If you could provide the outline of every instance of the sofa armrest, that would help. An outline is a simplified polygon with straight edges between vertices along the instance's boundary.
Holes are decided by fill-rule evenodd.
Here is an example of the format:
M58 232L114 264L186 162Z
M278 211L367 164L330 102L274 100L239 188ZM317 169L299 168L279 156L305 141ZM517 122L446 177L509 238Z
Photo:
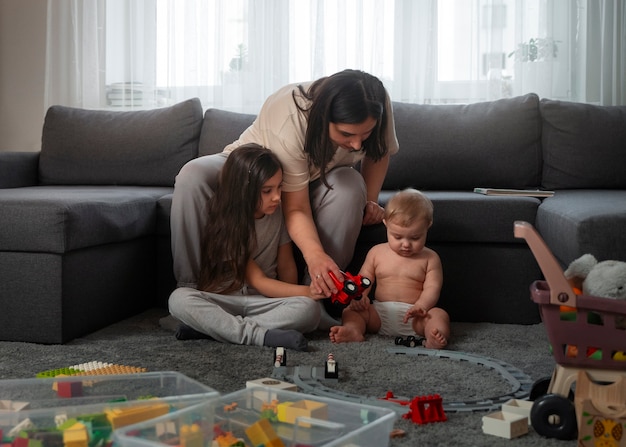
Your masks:
M13 188L29 186L36 186L38 183L38 169L40 152L0 152L0 188Z

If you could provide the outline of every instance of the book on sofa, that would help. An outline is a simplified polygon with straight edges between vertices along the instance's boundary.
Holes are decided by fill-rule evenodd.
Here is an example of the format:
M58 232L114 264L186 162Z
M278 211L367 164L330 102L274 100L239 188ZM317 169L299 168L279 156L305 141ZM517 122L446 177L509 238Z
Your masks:
M554 195L554 191L544 190L522 189L513 189L491 188L484 188L478 187L474 188L474 192L485 195L508 196L536 197L551 197Z

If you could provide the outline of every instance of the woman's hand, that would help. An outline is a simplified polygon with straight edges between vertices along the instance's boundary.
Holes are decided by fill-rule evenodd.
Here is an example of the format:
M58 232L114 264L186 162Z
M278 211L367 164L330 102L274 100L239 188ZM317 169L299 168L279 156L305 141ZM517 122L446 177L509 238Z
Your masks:
M384 209L377 203L373 201L367 201L366 206L364 212L363 225L371 225L380 223L383 219L384 215Z
M308 269L311 279L311 285L312 289L315 288L316 292L322 294L327 297L338 292L338 290L328 272L331 270L339 281L343 281L344 279L340 269L332 259L327 254L322 252L306 260Z

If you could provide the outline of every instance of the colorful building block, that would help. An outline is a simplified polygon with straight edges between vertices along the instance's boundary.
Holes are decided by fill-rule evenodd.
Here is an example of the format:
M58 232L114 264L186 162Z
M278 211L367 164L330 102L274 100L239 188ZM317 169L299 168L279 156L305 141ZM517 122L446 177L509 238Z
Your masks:
M443 422L447 420L442 404L442 398L437 394L433 395L425 396L418 396L412 399L409 405L410 410L407 414L403 415L403 418L412 420L413 423L424 424L432 422Z
M192 425L183 424L180 428L180 443L181 447L203 447L203 434L197 424L190 424Z
M292 383L266 377L254 380L246 381L246 388L263 387L271 388L284 391L298 391L298 386ZM268 395L265 400L272 400L272 396Z
M29 406L29 402L16 401L8 400L0 400L0 413L6 412L10 413L20 411L25 409Z
M484 433L510 439L524 435L528 433L528 422L526 416L502 411L483 416L482 421L483 422L482 429Z
M65 447L88 447L89 436L87 428L85 425L79 422L76 422L71 426L63 431L63 442Z
M117 408L105 410L105 413L111 425L114 430L124 426L137 423L169 413L169 407L167 404L159 403L123 408Z
M285 447L283 442L278 436L267 419L261 419L248 427L245 432L254 447L264 446L265 447Z
M79 397L83 395L83 386L82 382L76 381L69 382L70 381L57 382L57 395L64 398Z
M525 400L514 399L510 399L502 405L501 411L527 417L528 425L531 425L530 419L530 415L533 404L533 401Z
M323 420L328 420L328 406L326 403L309 400L303 400L295 402L284 402L278 404L277 409L278 421L295 424L297 418L304 417ZM306 427L310 427L310 424L306 423L299 423L300 426Z
M137 373L146 372L147 368L122 365L97 361L94 361L85 363L41 372L36 374L36 378L45 378L65 376L77 376L100 375L130 374Z
M8 437L11 438L17 437L21 431L22 431L28 430L36 428L32 421L28 418L26 418L13 427L8 433Z

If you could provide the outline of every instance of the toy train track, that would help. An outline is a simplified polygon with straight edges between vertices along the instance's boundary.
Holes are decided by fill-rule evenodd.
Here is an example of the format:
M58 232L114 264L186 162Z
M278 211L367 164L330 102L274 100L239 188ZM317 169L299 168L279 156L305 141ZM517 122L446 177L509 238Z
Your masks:
M444 411L451 412L498 411L502 404L512 399L525 399L529 396L533 383L530 377L518 369L509 364L499 360L461 352L444 350L434 350L422 348L395 347L386 349L389 353L399 354L436 357L472 363L497 372L511 385L511 392L499 396L476 400L443 402ZM326 386L326 383L333 383L324 378L324 368L307 366L293 367L280 366L275 368L272 377L281 380L293 383L304 392L314 395L369 405L389 408L401 414L407 413L407 407L388 400L343 392Z

